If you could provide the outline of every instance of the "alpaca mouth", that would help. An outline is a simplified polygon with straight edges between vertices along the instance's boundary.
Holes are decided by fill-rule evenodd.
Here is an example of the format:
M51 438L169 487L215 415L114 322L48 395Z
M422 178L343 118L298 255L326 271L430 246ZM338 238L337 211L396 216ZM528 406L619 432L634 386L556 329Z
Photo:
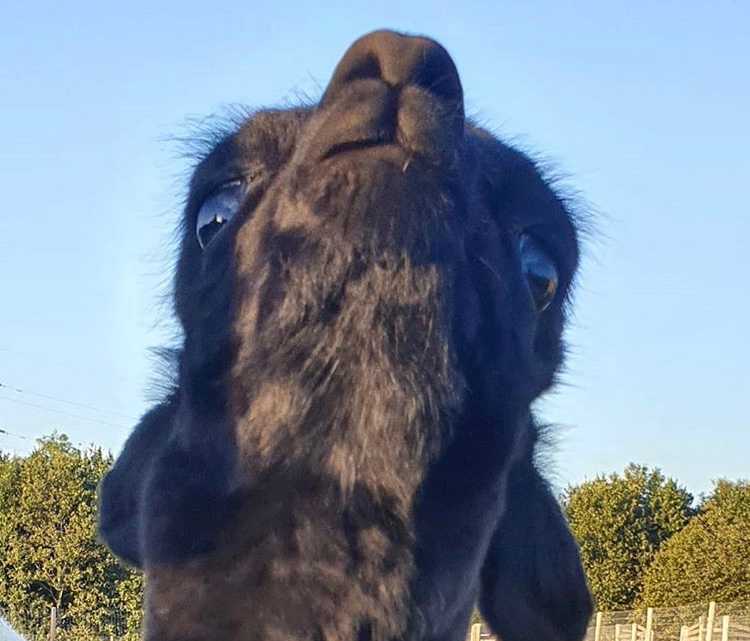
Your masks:
M322 162L333 157L359 151L367 151L373 148L381 147L394 146L392 138L385 138L376 137L367 139L347 141L335 144L329 149L321 159Z
M389 42L376 56L371 48L378 45L369 40L356 42L345 54L334 73L318 108L318 116L322 119L312 144L313 151L312 159L325 160L342 153L369 149L394 143L399 146L409 155L423 155L427 159L441 162L460 145L465 128L462 90L457 70L448 53L435 42L425 39L408 39L397 34L385 33L379 37Z

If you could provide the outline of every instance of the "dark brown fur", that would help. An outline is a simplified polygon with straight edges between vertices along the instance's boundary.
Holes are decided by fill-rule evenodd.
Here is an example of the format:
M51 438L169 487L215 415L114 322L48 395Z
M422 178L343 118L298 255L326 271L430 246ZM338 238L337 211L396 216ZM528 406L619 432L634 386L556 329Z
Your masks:
M485 616L506 641L574 641L582 637L591 607L575 544L553 498L532 462L538 434L529 406L551 383L560 361L565 302L577 261L576 233L567 209L527 158L464 120L460 82L450 57L433 41L378 31L356 42L344 57L317 107L257 113L218 143L195 170L185 214L185 230L176 279L176 310L184 331L177 390L142 420L102 487L100 532L115 552L147 572L146 639L165 641L321 641L462 638L472 604L479 598ZM550 308L538 311L519 261L519 237L531 234L556 266L560 285ZM228 181L240 178L249 186L236 214L202 250L194 229L202 205Z

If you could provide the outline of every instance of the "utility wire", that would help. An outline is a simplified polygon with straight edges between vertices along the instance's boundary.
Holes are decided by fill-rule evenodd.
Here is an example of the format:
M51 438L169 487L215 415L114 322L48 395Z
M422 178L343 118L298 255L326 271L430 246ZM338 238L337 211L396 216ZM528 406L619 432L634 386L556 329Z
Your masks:
M136 417L115 411L102 409L95 406L68 400L57 397L36 392L23 388L13 386L0 381L0 389L5 389L12 390L19 394L23 394L70 405L73 406L91 410L104 414L108 414L131 420L137 420Z
M99 379L103 377L113 380L117 380L123 382L136 383L136 379L131 376L126 375L112 371L98 370L79 365L56 360L41 356L29 351L24 351L5 346L0 346L0 351L5 352L19 356L29 358L56 366L79 371L95 377Z
M31 438L23 435L17 434L13 432L0 428L0 434L2 434L15 437L21 439L30 441L35 439Z
M103 425L129 430L130 428L124 425L102 420L56 409L16 399L13 399L6 396L0 396L0 401L5 401L39 409L65 416L71 417L96 423Z
M0 436L9 436L24 440L25 441L34 441L38 442L47 438L51 435L48 434L42 435L36 438L22 435L0 428ZM4 453L9 453L15 456L23 458L28 456L29 452L22 453L13 448L12 449L5 445L0 446L0 455ZM70 441L70 443L81 451L84 451L88 446L97 447L101 447L94 444L87 445L79 441ZM109 448L100 448L105 451Z

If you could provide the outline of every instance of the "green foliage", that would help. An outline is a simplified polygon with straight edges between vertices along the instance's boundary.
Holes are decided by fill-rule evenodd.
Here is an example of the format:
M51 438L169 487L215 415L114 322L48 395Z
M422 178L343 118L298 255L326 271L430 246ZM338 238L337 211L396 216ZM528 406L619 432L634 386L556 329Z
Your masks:
M141 576L118 563L95 537L96 488L113 459L99 449L78 450L62 435L40 440L34 451L26 457L11 457L0 452L0 607L12 625L31 638L46 639L50 605L58 607L59 641L106 638L135 639L140 626L143 585ZM563 507L578 543L594 597L600 610L618 610L644 606L669 606L690 603L750 599L750 482L719 481L697 512L692 508L692 495L658 470L630 464L622 475L612 474L567 489Z
M48 626L50 606L58 607L59 639L97 638L110 633L115 635L123 629L120 622L113 619L112 613L127 609L138 612L142 586L140 577L120 564L96 538L96 492L99 481L112 462L112 455L104 455L100 449L77 450L64 435L41 439L34 451L26 457L0 458L0 606L12 625L22 632L36 636Z
M718 481L711 496L706 499L699 512L686 527L667 542L659 551L645 574L642 601L655 606L669 606L715 600L722 602L750 599L750 481Z
M613 474L608 477L603 476L568 489L563 500L565 512L572 530L580 546L582 559L598 609L603 610L620 610L633 608L642 589L642 575L663 543L687 524L694 512L692 506L693 496L671 479L665 478L659 470L631 464L625 470L622 476Z

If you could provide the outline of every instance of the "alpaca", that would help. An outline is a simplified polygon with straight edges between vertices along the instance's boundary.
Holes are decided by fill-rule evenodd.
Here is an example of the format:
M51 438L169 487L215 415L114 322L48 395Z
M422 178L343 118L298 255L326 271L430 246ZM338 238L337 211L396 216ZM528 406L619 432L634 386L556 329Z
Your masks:
M397 639L447 641L463 639L474 604L503 641L579 641L593 609L575 543L551 491L533 461L540 433L529 406L552 385L563 354L561 333L578 256L577 231L568 208L530 159L465 118L461 82L449 53L430 39L381 30L360 38L344 53L318 105L256 112L219 140L197 165L190 181L173 303L184 334L175 389L141 420L101 487L100 533L115 554L146 572L144 639L151 641L388 641Z

